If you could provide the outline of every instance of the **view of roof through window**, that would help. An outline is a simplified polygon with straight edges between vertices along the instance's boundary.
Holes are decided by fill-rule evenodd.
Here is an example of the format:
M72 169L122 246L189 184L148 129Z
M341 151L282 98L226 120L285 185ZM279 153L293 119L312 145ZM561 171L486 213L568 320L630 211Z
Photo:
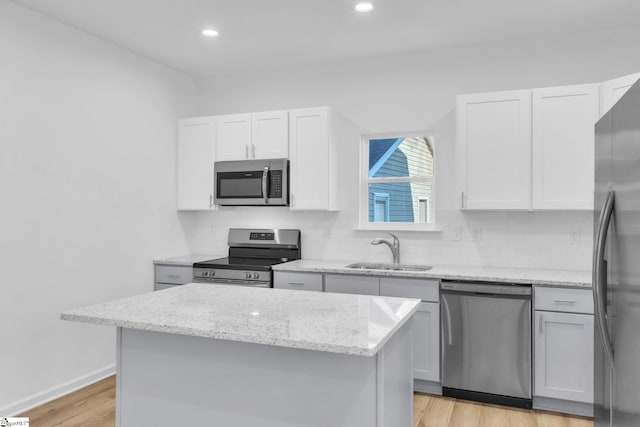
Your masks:
M372 222L432 223L433 202L434 150L432 137L423 136L421 137L406 137L375 139L369 139L368 179L368 219Z

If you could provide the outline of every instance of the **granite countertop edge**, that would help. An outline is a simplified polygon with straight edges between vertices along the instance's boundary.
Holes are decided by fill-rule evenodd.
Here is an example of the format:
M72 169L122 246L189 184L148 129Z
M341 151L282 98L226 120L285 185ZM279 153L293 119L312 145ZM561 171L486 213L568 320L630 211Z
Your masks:
M191 267L194 263L201 262L213 259L226 257L228 255L218 255L196 254L190 254L186 255L168 258L156 259L152 260L154 265L179 266L186 266Z
M303 272L341 274L380 276L433 279L503 282L541 286L552 286L582 288L592 288L591 272L585 271L553 270L491 267L473 267L446 265L436 265L431 270L418 272L412 271L400 271L353 269L345 267L354 262L341 260L304 259L272 266L275 272Z

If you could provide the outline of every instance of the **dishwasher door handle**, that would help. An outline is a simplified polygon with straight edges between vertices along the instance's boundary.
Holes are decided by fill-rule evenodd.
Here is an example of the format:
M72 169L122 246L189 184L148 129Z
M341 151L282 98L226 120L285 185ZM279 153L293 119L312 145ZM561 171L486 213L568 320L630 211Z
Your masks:
M520 296L529 298L531 295L531 285L509 284L485 283L461 282L441 282L441 291L446 292L450 291L473 294L483 294L499 296L504 295Z

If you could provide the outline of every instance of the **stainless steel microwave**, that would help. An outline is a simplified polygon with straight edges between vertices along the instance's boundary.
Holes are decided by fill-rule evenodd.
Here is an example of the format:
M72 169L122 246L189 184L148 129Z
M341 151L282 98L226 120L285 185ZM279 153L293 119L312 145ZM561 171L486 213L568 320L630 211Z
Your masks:
M214 166L215 204L220 205L243 206L289 206L289 161L285 159L268 159L262 160L230 161L216 162Z

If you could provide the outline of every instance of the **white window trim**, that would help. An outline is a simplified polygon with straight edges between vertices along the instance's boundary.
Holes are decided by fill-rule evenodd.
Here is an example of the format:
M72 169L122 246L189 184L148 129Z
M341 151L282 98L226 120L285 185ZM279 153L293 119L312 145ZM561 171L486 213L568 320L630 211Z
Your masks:
M421 202L425 202L426 209L425 210L425 215L426 219L429 219L429 216L431 200L429 197L423 197L418 199L419 203Z
M355 230L422 231L432 231L437 232L441 231L436 222L436 206L435 202L437 189L436 182L438 164L436 143L434 138L433 146L434 154L434 173L432 177L398 177L376 178L368 178L369 146L369 140L374 139L397 138L399 135L403 137L419 137L430 136L435 137L435 131L410 131L408 132L399 132L362 135L360 143L359 176L358 174L359 186L359 191L358 226ZM397 222L369 222L368 217L368 184L375 182L431 182L431 203L433 207L431 224L419 223Z
M374 192L373 194L373 198L374 220L375 218L375 207L378 200L383 200L385 203L385 219L388 220L390 212L390 206L389 208L390 202L390 195L387 193ZM378 221L374 221L374 223L379 223ZM367 201L367 206L368 204L368 199Z

